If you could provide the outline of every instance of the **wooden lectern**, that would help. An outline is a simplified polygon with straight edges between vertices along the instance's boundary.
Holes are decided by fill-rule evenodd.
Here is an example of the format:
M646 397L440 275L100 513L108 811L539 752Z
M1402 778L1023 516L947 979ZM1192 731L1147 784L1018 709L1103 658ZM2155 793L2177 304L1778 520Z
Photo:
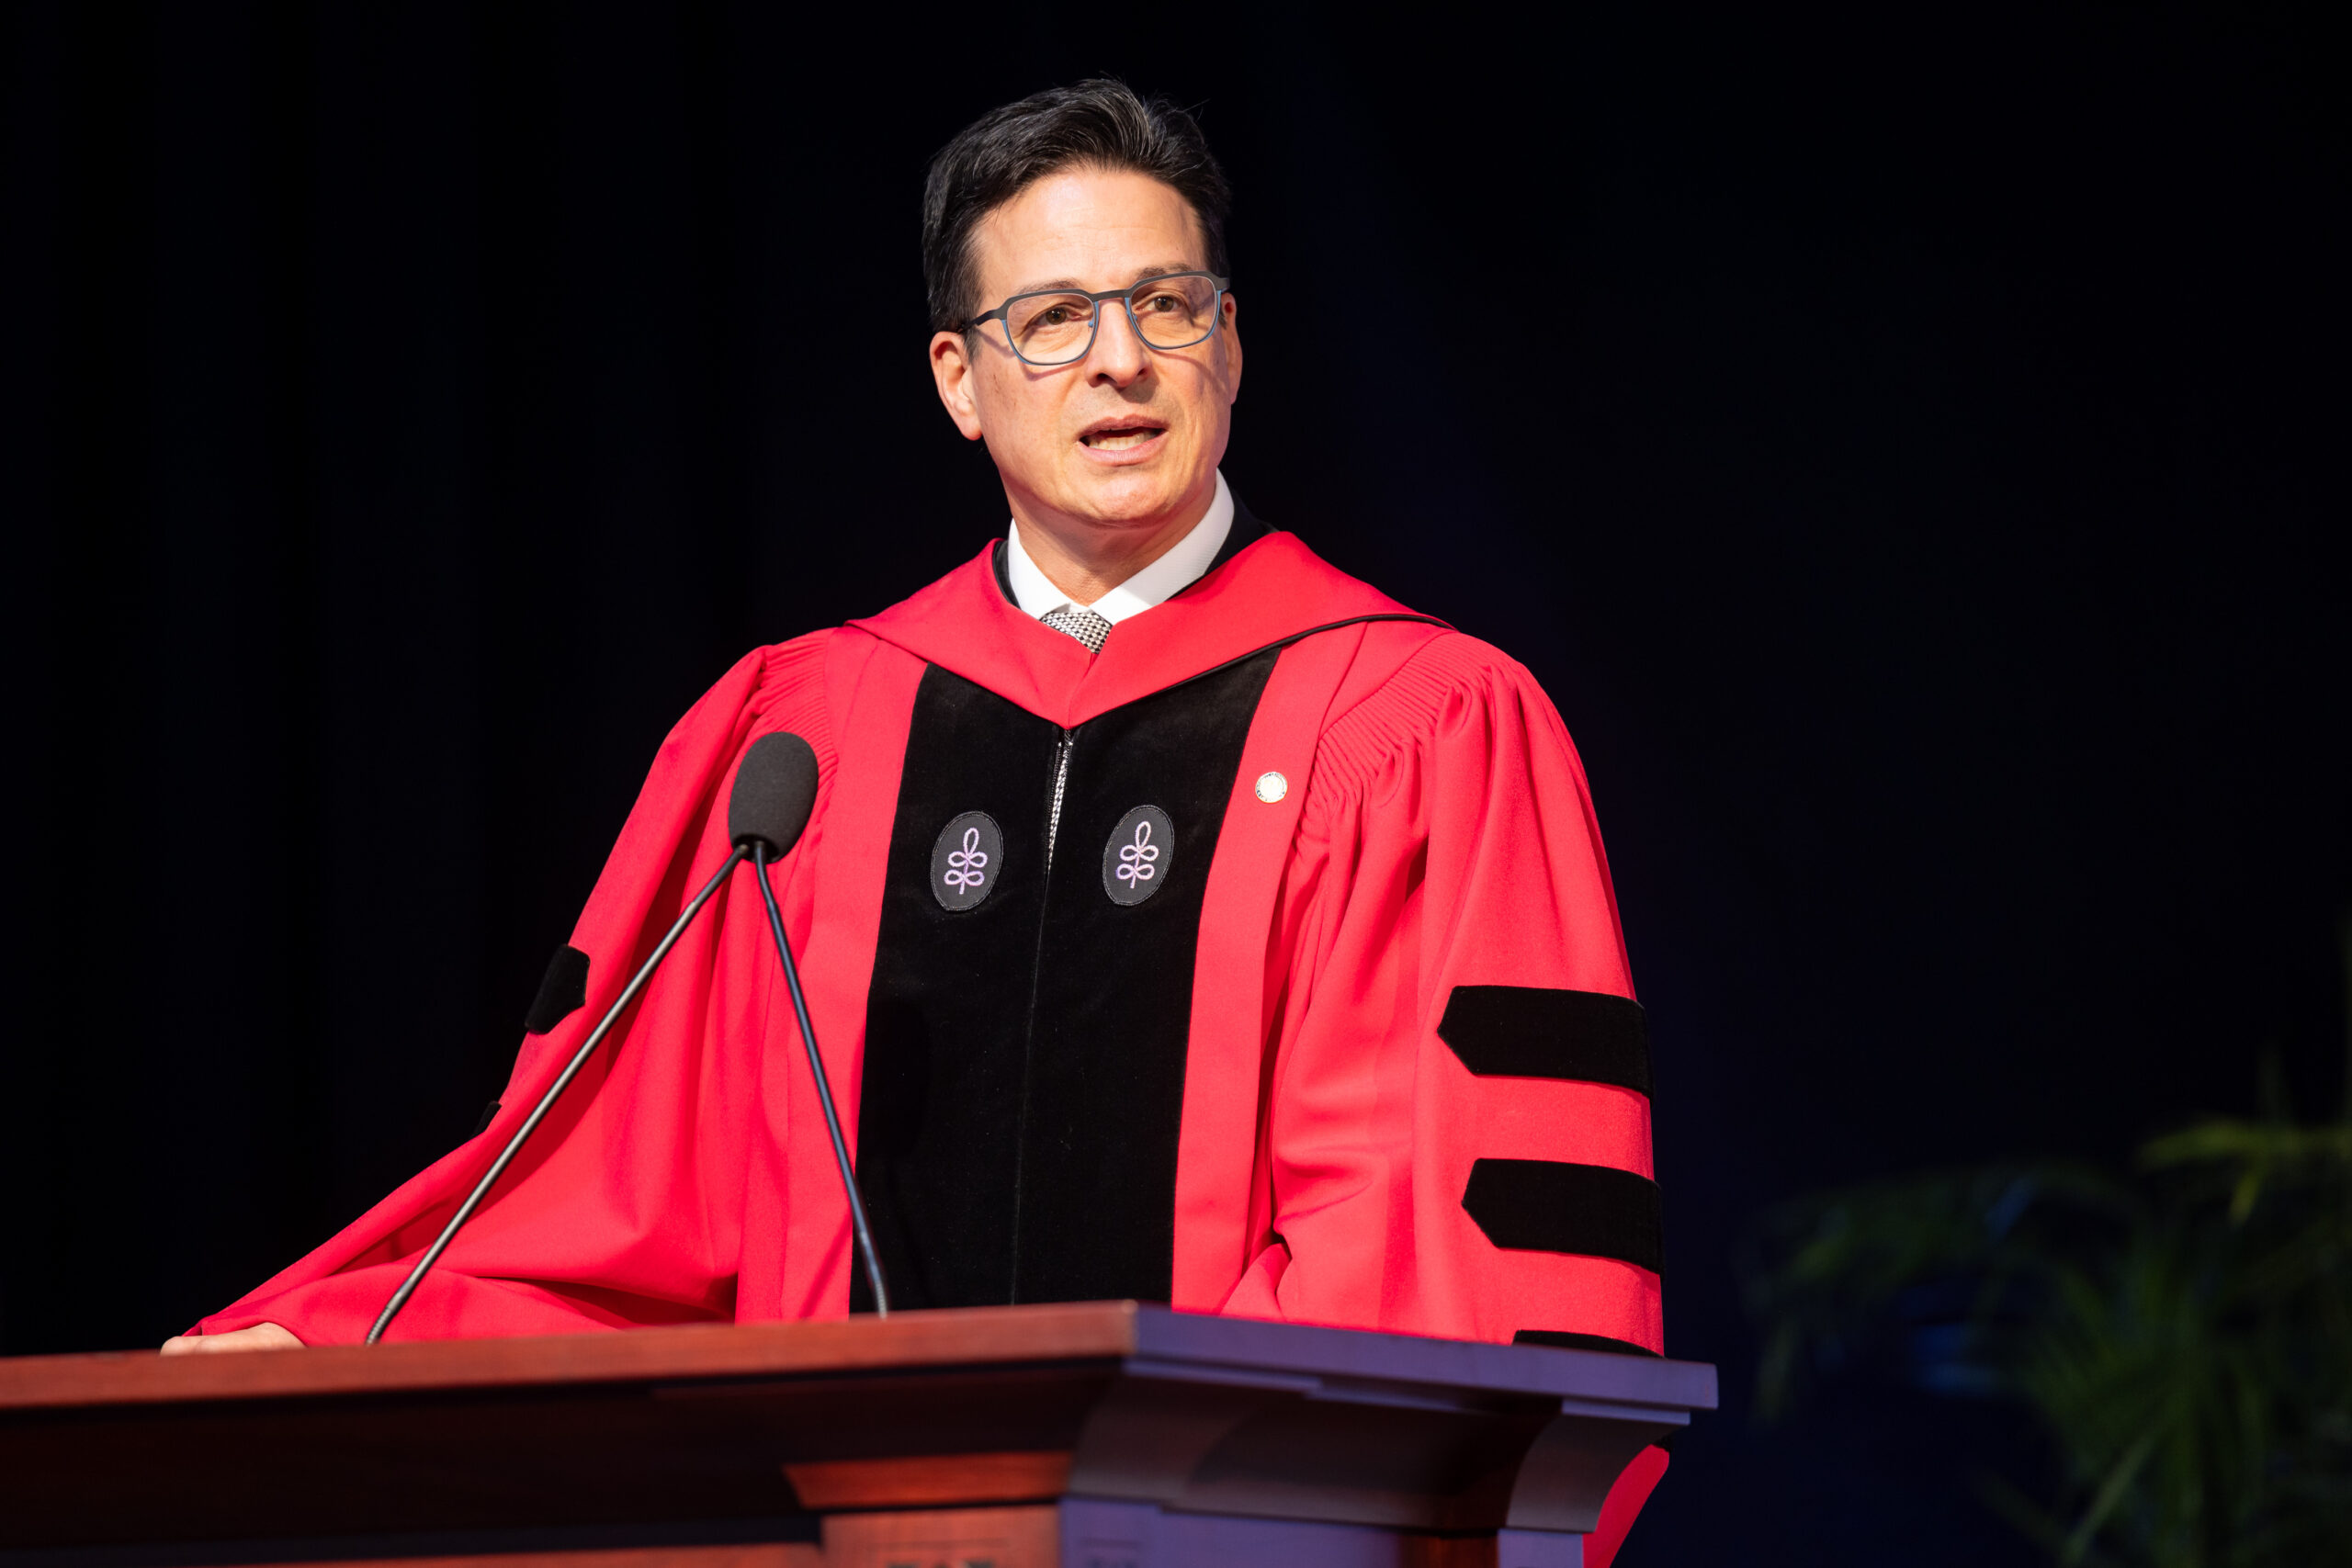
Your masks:
M1266 1563L1287 1568L1573 1568L1610 1483L1640 1450L1715 1404L1713 1367L1609 1353L1451 1342L1210 1317L1114 1302L905 1314L886 1320L668 1328L548 1338L417 1343L164 1359L150 1351L0 1360L0 1568L144 1568L316 1563L450 1568L1195 1568Z

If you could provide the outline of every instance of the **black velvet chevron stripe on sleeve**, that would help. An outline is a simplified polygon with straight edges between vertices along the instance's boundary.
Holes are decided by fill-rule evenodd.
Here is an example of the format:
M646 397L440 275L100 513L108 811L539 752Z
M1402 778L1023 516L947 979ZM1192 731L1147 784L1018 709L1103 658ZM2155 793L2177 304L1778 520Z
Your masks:
M1658 1353L1638 1344L1610 1337L1573 1331L1533 1329L1521 1329L1515 1332L1511 1343L1627 1355L1657 1359Z
M1482 1077L1508 1076L1594 1082L1630 1089L1647 1097L1652 1089L1645 1011L1636 1002L1614 995L1561 988L1491 985L1453 987L1439 1026L1439 1034L1473 1074Z
M570 1013L584 1006L590 968L589 955L568 944L560 947L552 957L525 1021L526 1033L537 1035L548 1033Z
M1609 1167L1533 1160L1483 1158L1476 1161L1461 1204L1494 1246L1508 1249L1545 1251L1611 1258L1662 1274L1662 1237L1657 1184L1635 1173Z

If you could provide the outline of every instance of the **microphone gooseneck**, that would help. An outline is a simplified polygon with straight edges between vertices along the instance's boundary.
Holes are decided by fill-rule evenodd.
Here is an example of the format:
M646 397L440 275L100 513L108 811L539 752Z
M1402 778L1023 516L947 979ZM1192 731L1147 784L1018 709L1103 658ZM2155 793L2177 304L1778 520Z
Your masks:
M750 851L738 845L718 870L694 897L657 946L602 1018L384 1307L366 1338L367 1345L378 1342L431 1269L514 1159L619 1017L650 980L652 973L707 902Z
M882 1303L880 1279L858 1194L777 908L763 869L769 857L785 854L798 841L813 807L819 772L813 750L797 735L776 733L763 737L745 751L729 799L729 828L733 851L688 904L588 1035L384 1307L365 1340L376 1344L493 1186L697 914L744 859L758 856L761 884L847 1190L858 1237L865 1247L869 1276Z
M888 1316L888 1295L878 1258L778 904L767 873L771 863L791 851L804 830L814 805L819 770L813 749L799 736L785 731L763 737L747 750L729 805L729 834L740 853L750 851L774 942L783 968L850 1212L856 1248L862 1257L878 1316Z
M771 931L778 952L849 1206L855 1241L873 1295L876 1317L888 1317L889 1309L887 1290L863 1202L812 1028L800 981L786 934L780 908L768 877L768 849L764 840L754 840L752 847L756 876L766 907Z

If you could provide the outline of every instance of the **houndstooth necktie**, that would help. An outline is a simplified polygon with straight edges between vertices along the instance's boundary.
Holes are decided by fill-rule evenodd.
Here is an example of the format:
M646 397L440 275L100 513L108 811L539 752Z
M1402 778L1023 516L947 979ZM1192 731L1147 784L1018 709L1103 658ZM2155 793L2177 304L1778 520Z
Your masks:
M1042 624L1081 643L1092 653L1098 654L1112 627L1112 623L1091 610L1065 604L1038 617Z

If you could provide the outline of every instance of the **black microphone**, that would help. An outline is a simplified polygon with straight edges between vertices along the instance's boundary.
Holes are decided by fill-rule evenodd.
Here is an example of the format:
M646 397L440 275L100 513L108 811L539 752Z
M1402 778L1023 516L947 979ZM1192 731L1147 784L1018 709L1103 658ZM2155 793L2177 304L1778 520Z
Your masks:
M702 908L741 862L753 854L786 853L803 832L814 801L817 771L813 752L798 736L780 734L764 737L745 752L729 801L729 831L735 846L726 861L691 899L662 940L612 1004L390 1300L365 1338L367 1344L377 1344L425 1276L505 1170ZM815 1045L788 950L784 956L802 1032L816 1064ZM846 1181L850 1168L820 1066L817 1079ZM780 947L783 929L763 871L760 878ZM868 1236L854 1181L849 1190L859 1237ZM869 1276L879 1283L868 1240Z
M786 732L764 736L747 751L729 806L729 829L739 854L749 848L825 1119L851 1214L856 1246L862 1256L878 1318L888 1315L888 1297L881 1269L776 899L767 874L769 863L789 852L806 828L817 788L818 764L812 748L799 736Z

